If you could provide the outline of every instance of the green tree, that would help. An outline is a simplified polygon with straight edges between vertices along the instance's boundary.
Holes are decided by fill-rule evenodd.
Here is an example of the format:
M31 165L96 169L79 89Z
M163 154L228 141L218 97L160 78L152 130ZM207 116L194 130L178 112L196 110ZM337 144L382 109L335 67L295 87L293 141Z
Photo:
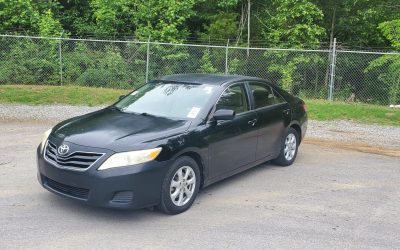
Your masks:
M372 61L365 70L365 73L368 73L377 75L377 80L381 83L380 87L385 89L389 94L389 104L400 104L400 55L393 54L387 54L389 55L384 55ZM379 27L383 35L392 45L396 49L400 50L400 19L398 20L394 20L381 23Z
M122 34L131 32L133 34L134 30L134 26L132 23L135 13L134 3L129 0L91 0L90 5L93 10L93 15L96 25L94 30L95 34L103 36L114 36L122 33Z
M197 0L137 0L135 2L136 12L133 19L136 29L135 33L138 38L142 39L146 39L150 36L152 40L170 42L181 42L186 39L189 33L186 22L189 17L195 14L193 8Z
M345 44L348 46L386 46L390 45L385 41L385 38L378 28L379 23L386 21L400 18L400 6L398 0L356 0L358 1L350 0L312 0L324 13L324 26L330 35L331 38L336 37L340 42Z
M270 7L265 9L260 15L259 21L262 22L263 28L262 33L269 47L300 48L309 47L314 48L318 47L325 34L325 30L322 26L323 13L316 5L306 0L273 0ZM264 53L265 60L268 62L266 67L268 72L274 75L279 85L293 94L299 94L300 88L307 85L302 83L303 79L308 79L307 75L315 75L315 87L311 86L315 91L319 91L320 86L320 82L319 74L314 71L320 69L320 65L323 65L326 60L322 55L284 51L274 50L269 50Z
M314 4L306 0L274 0L271 7L271 12L267 9L264 14L263 24L264 28L262 32L264 37L271 46L302 47L317 46L325 34L325 29L321 26L319 24L323 17L322 11Z
M34 4L31 0L12 0L14 1L6 0L0 0L0 32L22 32L37 31L36 24L39 18L39 12L35 9Z
M214 66L211 60L210 50L209 49L205 49L203 52L203 55L201 59L201 66L199 70L202 73L215 73L218 71Z
M383 35L391 44L395 49L400 50L400 19L396 20L395 20L384 22L380 24L379 23L379 28Z
M51 10L49 9L41 15L39 16L38 25L39 34L42 36L49 37L60 37L63 31L63 29L59 20L54 18L54 16Z
M75 36L81 36L86 37L95 34L96 25L93 19L93 10L90 5L90 0L60 0L60 5L59 12L58 16L63 27L65 31L70 33Z
M236 37L238 29L238 14L234 13L220 12L210 18L211 22L209 25L205 24L204 26L205 32L199 32L199 36L202 40L213 39L217 39L224 40L223 43L228 39L234 40Z

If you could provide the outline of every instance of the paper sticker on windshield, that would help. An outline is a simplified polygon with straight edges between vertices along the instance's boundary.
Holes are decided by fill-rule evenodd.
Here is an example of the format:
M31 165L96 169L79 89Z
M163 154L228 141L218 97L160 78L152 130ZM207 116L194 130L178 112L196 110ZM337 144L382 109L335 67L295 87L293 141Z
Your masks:
M192 107L192 108L187 115L188 118L196 118L196 117L200 110L200 108L196 107Z
M214 87L209 86L205 86L204 88L204 92L205 90L206 94L210 94L212 92L213 88Z

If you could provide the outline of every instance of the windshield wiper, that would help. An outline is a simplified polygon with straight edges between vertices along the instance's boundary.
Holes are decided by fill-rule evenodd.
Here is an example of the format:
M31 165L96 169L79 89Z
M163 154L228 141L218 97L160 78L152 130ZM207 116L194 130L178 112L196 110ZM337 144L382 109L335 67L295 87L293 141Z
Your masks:
M144 112L142 113L140 113L140 115L144 116L148 116L157 117L155 115Z
M122 112L123 110L123 109L118 107L114 105L112 106L110 106L110 108L115 109Z

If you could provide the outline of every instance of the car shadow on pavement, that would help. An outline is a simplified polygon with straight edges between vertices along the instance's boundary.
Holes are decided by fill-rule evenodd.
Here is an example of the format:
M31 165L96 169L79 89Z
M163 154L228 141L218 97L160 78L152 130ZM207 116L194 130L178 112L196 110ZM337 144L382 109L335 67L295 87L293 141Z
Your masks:
M212 184L208 186L201 190L199 195L203 195L201 194L204 193L216 192L220 190L225 188L229 188L230 185L235 185L235 183L239 182L245 179L250 178L259 173L268 170L282 169L283 168L274 164L269 161L256 166L227 178Z
M42 194L42 201L51 205L48 205L57 211L68 214L68 216L75 216L77 217L92 220L101 220L104 222L117 222L135 221L137 222L163 218L170 215L164 214L153 208L151 209L129 210L117 209L103 208L91 206L87 204L80 203L76 201L63 198L47 192ZM207 197L210 193L214 193L225 189L229 189L232 185L234 186L238 183L244 181L253 177L259 173L267 170L269 171L275 169L280 169L282 168L269 162L267 162L225 179L211 185L201 190L200 191L197 200Z

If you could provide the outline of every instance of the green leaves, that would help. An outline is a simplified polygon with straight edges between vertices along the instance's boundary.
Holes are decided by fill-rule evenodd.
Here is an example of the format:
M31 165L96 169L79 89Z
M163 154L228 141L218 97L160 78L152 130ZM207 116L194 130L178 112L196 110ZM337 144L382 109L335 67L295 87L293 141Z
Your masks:
M135 33L139 39L146 39L150 36L152 40L170 42L182 42L187 37L189 33L185 24L187 19L194 14L193 8L196 2L195 0L161 0L157 1L153 0L136 0L135 2L136 12L133 21L136 25L136 29Z
M389 40L394 48L400 50L400 19L396 20L395 20L384 22L380 24L379 23L379 28L387 40Z
M264 14L264 26L266 27L262 32L266 40L274 47L316 47L325 34L325 29L317 23L323 19L323 13L317 6L310 2L305 0L273 0L273 6L277 9L271 13L269 12Z
M147 40L149 36L156 41L180 43L193 37L214 43L225 44L228 38L237 45L247 44L247 22L250 18L250 41L254 46L285 47L317 47L321 42L328 42L331 35L336 37L338 41L349 46L361 46L384 47L391 44L397 49L395 37L390 38L394 27L398 26L394 20L400 19L400 9L399 0L288 0L127 0L48 0L44 1L32 0L0 0L0 33L39 34L49 36L58 36L63 29L66 34L85 37L92 36L112 38L136 36L139 40ZM250 16L248 17L247 9L249 2L251 7Z
M400 100L400 55L389 55L384 55L370 62L368 66L364 71L365 73L376 74L379 81L389 89L389 95L390 103L397 104ZM379 28L382 32L385 38L389 40L395 49L400 49L400 20L394 20L379 24Z
M54 18L54 16L51 10L49 8L46 12L39 16L38 27L40 36L51 37L60 37L63 31L63 29L59 20Z
M35 9L31 0L17 0L13 1L7 0L0 0L0 31L5 32L27 30L37 30L36 24L39 16L39 13L37 9Z
M133 2L129 0L90 0L90 6L93 11L93 18L96 25L94 28L94 32L98 35L103 36L113 36L120 33L134 32L134 25L132 24L132 20L135 15L135 6Z
M220 12L210 18L212 22L208 25L204 25L205 32L199 32L199 37L203 40L207 41L210 36L214 39L221 39L225 40L230 39L234 39L238 32L238 14L236 13Z

